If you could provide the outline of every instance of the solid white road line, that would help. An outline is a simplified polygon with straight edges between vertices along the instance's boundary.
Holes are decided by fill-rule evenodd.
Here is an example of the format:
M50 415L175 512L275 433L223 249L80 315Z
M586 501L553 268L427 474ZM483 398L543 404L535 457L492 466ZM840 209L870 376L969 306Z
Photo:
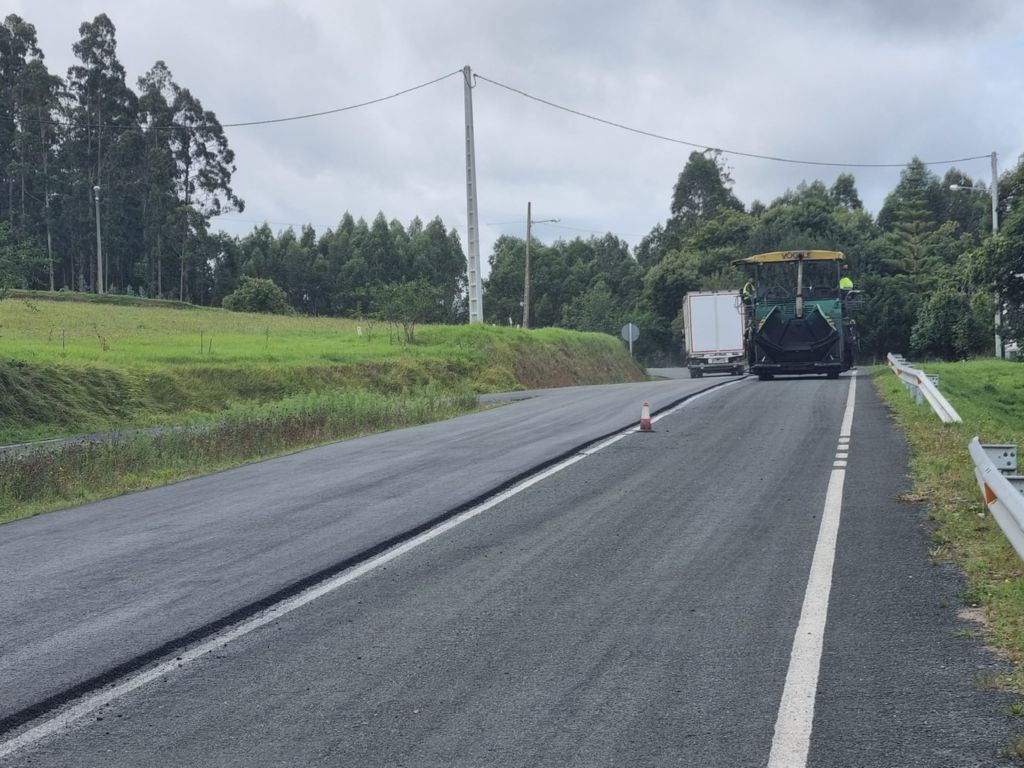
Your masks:
M330 593L492 508L547 478L639 431L639 427L631 427L524 480L504 491L397 546L268 608L249 619L208 638L152 668L138 672L107 688L87 695L63 711L16 736L0 744L0 760L36 742L68 728L77 721L104 706L149 683L174 673L208 653L248 634ZM742 380L700 392L672 408L652 418L652 423L674 413L704 397Z
M846 469L834 467L830 476L823 513L800 618L794 639L790 663L777 717L768 768L806 768L814 715L815 701L829 601ZM849 437L852 426L856 385L856 376L851 378L841 432L842 436Z

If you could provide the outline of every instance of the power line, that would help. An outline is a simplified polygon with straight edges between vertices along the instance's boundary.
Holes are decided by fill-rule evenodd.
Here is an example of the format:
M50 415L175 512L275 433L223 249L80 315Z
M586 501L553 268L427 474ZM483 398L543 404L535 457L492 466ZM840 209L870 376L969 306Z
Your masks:
M283 221L252 218L239 218L235 213L227 212L211 216L211 221L217 225L232 224L243 224L257 226L268 225L295 228L312 227L316 229L329 229L333 230L341 224L341 220L331 224L320 223L308 221L304 222ZM456 222L450 226L443 217L437 216L446 227L446 231L452 228L462 227L466 224L456 217L449 218L448 222ZM353 218L357 222L361 220L365 223L368 217L361 215Z
M557 229L562 229L582 232L600 236L611 234L618 237L643 237L647 235L643 234L623 233L608 230L603 232L582 228L559 224L546 224L546 226L553 227Z
M351 105L310 113L283 117L221 124L221 128L231 128L273 124L310 119L350 111L394 99L435 84L456 75L462 75L464 71L460 69L420 84L377 98ZM174 123L142 125L134 122L122 123L91 123L59 118L46 120L25 118L20 122L33 124L56 125L69 127L76 126L92 129L104 128L128 130L139 126L146 130L171 130L190 127L179 123Z
M636 128L595 116L533 95L522 90L475 73L473 77L485 81L531 100L562 111L619 129L660 140L704 150L718 151L731 155L786 163L815 166L869 168L904 168L907 163L853 163L806 160L767 155L724 148L702 143L693 142L663 135ZM989 158L990 154L980 155L947 160L927 161L923 165L945 165Z
M609 234L624 238L627 237L643 237L647 235L643 234L622 233L609 230L601 231L542 221L538 222L532 222L534 226L541 225L558 229L562 229L587 233L592 235L601 236ZM527 220L515 220L517 221L495 222L484 223L484 226L493 227L520 225L525 225Z
M463 70L460 69L426 82L397 92L392 94L356 104L307 114L279 118L222 124L223 128L239 127L270 124L309 119L348 111L368 106L396 98L437 83L453 76L463 74Z
M730 155L793 164L828 167L871 168L903 168L907 163L833 162L790 158L736 150L672 137L637 128L586 113L531 94L522 90L474 72L474 79L482 80L531 100L561 111L622 130L655 139L703 150L719 151ZM222 128L232 128L265 125L305 120L354 110L397 98L440 82L457 75L463 75L463 70L459 69L428 81L384 96L351 105L299 115L220 124ZM924 161L923 165L946 165L990 158L990 153L946 160ZM76 121L59 119L44 121L28 118L22 121L26 123L74 126ZM130 130L135 124L100 124L84 123L85 128L106 128ZM176 123L171 124L143 126L148 130L170 130L186 126Z

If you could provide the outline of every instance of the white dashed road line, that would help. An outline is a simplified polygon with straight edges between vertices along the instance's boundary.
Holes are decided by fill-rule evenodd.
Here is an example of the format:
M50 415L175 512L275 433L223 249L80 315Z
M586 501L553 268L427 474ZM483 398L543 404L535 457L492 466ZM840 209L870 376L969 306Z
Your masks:
M831 471L823 513L800 618L794 639L789 667L777 717L768 768L806 768L814 715L815 701L828 608L840 518L846 460L836 460ZM855 375L851 377L839 442L847 451L853 421L856 381Z

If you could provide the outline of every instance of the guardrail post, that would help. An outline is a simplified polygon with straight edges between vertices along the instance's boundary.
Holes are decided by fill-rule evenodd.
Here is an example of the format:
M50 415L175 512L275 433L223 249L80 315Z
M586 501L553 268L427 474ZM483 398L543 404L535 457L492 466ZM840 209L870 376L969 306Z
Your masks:
M1016 473L1018 465L1017 462L1017 446L1014 444L980 444L985 454L999 472L1005 475L1011 475Z
M1024 477L1005 474L1010 466L1016 467L1016 445L982 445L976 436L969 442L969 451L974 464L975 474L984 503L1019 556L1024 560Z

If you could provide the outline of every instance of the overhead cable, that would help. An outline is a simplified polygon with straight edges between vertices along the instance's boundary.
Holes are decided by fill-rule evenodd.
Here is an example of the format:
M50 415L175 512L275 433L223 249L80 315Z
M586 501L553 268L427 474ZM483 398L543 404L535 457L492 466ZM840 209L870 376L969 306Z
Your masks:
M636 128L599 117L538 97L519 89L475 73L474 77L547 106L603 124L647 137L700 149L721 152L733 156L739 156L785 163L805 165L835 167L881 168L905 168L906 163L831 162L790 158L747 152L675 138ZM927 161L923 165L944 165L989 158L989 154L947 160Z
M437 83L453 76L462 74L464 70L460 69L426 82L397 92L392 94L367 101L347 106L307 114L278 118L221 124L223 128L239 127L270 124L309 119L353 110L396 98Z
M264 125L303 120L335 114L353 110L390 100L430 86L454 76L464 74L462 69L453 72L391 94L355 104L311 113L275 118L228 123L222 123L220 128L229 128ZM179 123L151 124L141 126L135 123L94 123L87 122L80 124L90 129L97 128L106 128L128 130L139 126L146 130L170 130L186 126ZM23 123L72 126L80 123L71 119L54 118L43 120L32 118L23 118Z

